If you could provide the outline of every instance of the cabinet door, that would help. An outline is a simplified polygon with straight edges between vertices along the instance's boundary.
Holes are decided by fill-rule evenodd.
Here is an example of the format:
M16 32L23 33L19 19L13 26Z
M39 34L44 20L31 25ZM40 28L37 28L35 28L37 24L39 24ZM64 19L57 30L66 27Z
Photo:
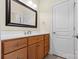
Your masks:
M34 45L28 46L28 59L36 59L36 44L32 44Z
M46 42L44 44L45 50L44 52L45 56L48 54L49 50L49 35L45 35L44 41Z
M14 52L4 55L4 59L17 59L17 52Z
M6 54L11 52L17 49L18 46L17 45L18 40L9 40L7 41L3 41L2 44L3 42L2 47L5 49L3 50L4 52L2 53Z
M44 57L44 41L40 41L37 45L37 59L43 59Z
M27 59L27 47L23 48L17 51L18 59Z

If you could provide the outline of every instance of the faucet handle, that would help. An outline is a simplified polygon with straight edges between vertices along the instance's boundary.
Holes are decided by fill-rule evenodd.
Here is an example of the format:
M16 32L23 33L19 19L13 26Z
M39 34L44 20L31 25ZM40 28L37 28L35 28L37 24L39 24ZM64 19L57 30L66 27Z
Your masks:
M31 31L27 31L27 34L31 34Z

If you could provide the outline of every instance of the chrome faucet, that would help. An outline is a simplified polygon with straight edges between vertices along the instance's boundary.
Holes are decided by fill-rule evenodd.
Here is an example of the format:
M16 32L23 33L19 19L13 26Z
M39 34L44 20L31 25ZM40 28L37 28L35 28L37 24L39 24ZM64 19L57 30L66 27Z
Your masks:
M26 32L24 30L24 35L26 35Z
M27 34L31 34L31 31L27 31Z

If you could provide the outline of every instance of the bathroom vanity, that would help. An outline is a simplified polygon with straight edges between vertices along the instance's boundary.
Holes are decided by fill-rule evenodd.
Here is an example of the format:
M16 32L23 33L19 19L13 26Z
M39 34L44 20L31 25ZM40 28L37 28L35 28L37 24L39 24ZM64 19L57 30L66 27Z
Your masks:
M49 34L42 34L40 35L36 35L24 37L18 38L16 38L12 39L14 38L10 39L4 40L1 41L2 47L1 51L2 49L2 59L42 59L48 54L49 48Z

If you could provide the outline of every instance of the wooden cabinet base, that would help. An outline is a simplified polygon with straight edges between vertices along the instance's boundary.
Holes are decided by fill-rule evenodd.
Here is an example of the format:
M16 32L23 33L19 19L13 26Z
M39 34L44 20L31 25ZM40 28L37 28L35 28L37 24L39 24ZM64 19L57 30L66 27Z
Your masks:
M1 41L2 45L2 48L1 46L2 50L2 59L44 59L44 57L48 54L49 48L49 34L45 34L43 35L32 36L28 37L18 38L14 40L7 40Z

